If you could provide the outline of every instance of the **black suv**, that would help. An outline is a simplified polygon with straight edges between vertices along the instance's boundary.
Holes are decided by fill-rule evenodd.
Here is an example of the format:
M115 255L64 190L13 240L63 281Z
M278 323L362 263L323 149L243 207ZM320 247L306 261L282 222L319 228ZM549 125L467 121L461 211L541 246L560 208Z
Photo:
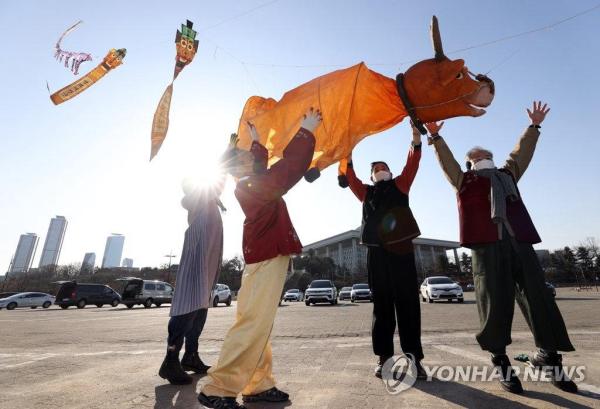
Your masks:
M105 303L115 307L121 302L121 295L107 285L88 283L78 283L74 281L60 282L61 286L56 296L55 304L65 309L71 306L76 306L80 309L89 304L95 305L100 309Z

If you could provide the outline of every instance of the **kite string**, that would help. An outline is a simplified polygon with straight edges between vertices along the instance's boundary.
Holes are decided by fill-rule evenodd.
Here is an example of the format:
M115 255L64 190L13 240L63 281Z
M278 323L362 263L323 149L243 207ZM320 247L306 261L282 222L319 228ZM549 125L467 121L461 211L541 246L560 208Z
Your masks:
M480 48L521 37L533 34L537 32L549 30L555 27L594 11L600 8L600 2L592 7L582 11L549 24L529 30L481 43L453 50L446 54L453 54ZM251 62L243 61L244 64L250 66L262 66L280 68L332 68L345 67L349 64L311 64L307 65L285 64L277 64L257 62ZM401 66L422 61L418 59L414 59L396 63L370 63L369 66ZM274 0L268 4L278 1L279 0ZM223 49L220 45L219 48Z
M281 0L272 0L261 4L257 6L233 16L224 19L214 24L204 28L197 32L204 32L217 27L229 21L234 20L252 13L257 10L271 5Z

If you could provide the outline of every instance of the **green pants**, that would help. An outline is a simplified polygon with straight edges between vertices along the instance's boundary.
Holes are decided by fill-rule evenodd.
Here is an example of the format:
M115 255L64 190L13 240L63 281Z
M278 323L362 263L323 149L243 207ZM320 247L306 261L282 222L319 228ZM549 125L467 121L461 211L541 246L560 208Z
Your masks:
M536 254L531 244L519 243L505 233L505 238L494 243L472 246L472 261L475 290L481 329L476 338L483 350L501 353L511 342L511 329L514 312L515 297L533 334L536 346L549 351L574 351L561 314L554 299L546 287L544 274Z

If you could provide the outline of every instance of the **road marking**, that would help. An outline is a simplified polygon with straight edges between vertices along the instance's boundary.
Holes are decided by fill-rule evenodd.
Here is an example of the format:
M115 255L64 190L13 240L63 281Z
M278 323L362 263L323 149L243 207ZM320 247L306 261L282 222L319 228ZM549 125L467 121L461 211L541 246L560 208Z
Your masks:
M16 353L12 354L4 353L0 353L0 359L21 358L26 358L29 360L13 364L8 364L0 365L0 369L7 369L19 367L39 362L40 361L52 358L63 357L86 357L110 355L133 355L156 354L163 354L166 349L156 349L152 350L140 350L118 351L109 350L107 351L83 352L77 353L47 353L43 354L33 353ZM204 354L220 353L220 349L214 348L209 349L202 349L200 352Z

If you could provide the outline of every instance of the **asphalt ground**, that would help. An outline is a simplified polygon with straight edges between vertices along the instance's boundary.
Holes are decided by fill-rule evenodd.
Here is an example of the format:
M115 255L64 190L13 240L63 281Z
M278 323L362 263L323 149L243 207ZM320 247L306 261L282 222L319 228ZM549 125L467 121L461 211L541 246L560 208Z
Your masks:
M484 381L447 380L447 371L434 372L432 381L418 381L413 387L396 394L389 393L383 382L372 375L376 359L372 352L370 338L372 304L343 302L336 306L323 305L307 307L302 303L284 303L279 309L273 333L274 372L280 388L290 393L292 401L285 404L248 405L249 408L442 408L448 407L491 408L600 407L600 294L594 291L578 292L571 289L558 289L557 300L577 351L564 356L564 365L584 367L585 379L579 381L580 393L575 395L562 392L546 381L524 381L524 395L514 395L503 391L496 380ZM20 309L0 312L0 408L46 409L62 408L199 408L196 397L204 381L195 375L193 385L173 386L168 384L157 375L164 353L169 306L147 309L139 307L129 310L123 306L98 308L89 306L84 309ZM464 304L451 303L421 304L425 361L428 368L466 366L489 367L489 355L479 348L474 337L479 324L473 293L467 293ZM231 307L221 306L211 309L200 342L200 356L209 364L216 362L223 339L235 316L235 302ZM532 337L517 307L513 327L513 343L507 351L511 357L521 353L534 354L535 348ZM520 368L525 370L525 364L514 362Z

